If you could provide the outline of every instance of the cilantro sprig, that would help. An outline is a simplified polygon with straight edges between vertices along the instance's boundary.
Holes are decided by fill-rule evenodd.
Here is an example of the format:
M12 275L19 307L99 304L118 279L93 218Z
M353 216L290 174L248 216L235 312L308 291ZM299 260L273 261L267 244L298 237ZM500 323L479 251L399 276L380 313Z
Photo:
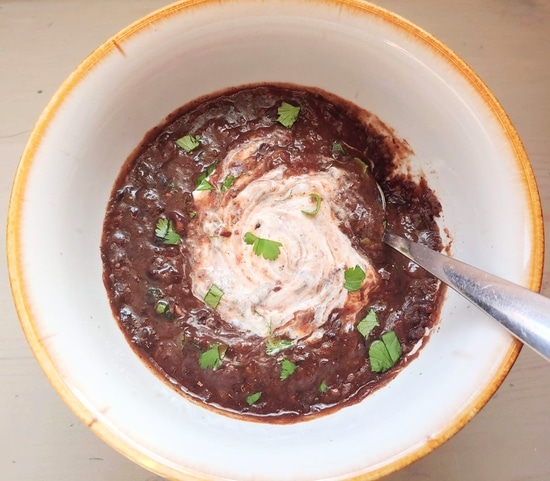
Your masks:
M359 165L362 174L366 174L368 170L368 165L361 159L357 157L354 157L353 161Z
M192 151L200 145L200 136L186 135L176 140L176 144L188 153Z
M374 372L381 373L385 372L395 365L402 355L402 348L398 338L394 331L389 331L381 335L380 340L377 340L372 343L369 349L369 358L371 366L371 370Z
M155 230L155 235L159 238L163 239L164 244L170 245L174 245L178 244L181 240L181 236L176 232L171 221L165 218L160 218L157 222Z
M281 361L280 366L281 368L279 377L281 381L283 381L289 378L296 371L297 367L293 362L285 358Z
M221 344L215 343L210 345L208 349L200 354L199 359L199 364L202 369L210 369L217 370L221 365L226 353L228 346Z
M155 307L155 312L159 314L161 314L168 319L172 320L174 316L170 308L169 302L167 300L163 299L159 299L156 304Z
M298 117L300 111L300 107L288 103L283 101L278 109L278 116L277 121L289 129L296 121Z
M195 184L195 191L213 191L217 188L208 180L209 176L213 173L218 164L214 163L204 170L198 177ZM236 178L233 174L228 174L219 186L220 192L224 193L230 189L234 185Z
M220 301L224 294L224 293L219 287L214 284L212 284L204 298L204 302L214 309L217 307Z
M351 292L355 291L360 290L362 283L365 279L366 275L362 268L358 265L354 266L356 267L346 269L344 272L345 283L344 284L345 289Z
M319 212L321 205L322 199L320 195L316 193L310 193L310 197L315 203L315 207L313 210L309 211L303 210L301 211L304 215L309 216L314 216Z
M268 239L262 238L256 236L250 232L246 232L244 236L244 240L246 244L253 246L253 251L255 255L261 256L265 259L270 260L276 260L280 253L280 247L282 247L282 243Z
M368 337L374 328L380 325L378 319L375 309L371 309L363 319L357 324L357 329L365 339Z
M337 152L343 155L347 154L346 153L341 143L337 141L334 141L332 145L332 148L334 152Z
M266 355L273 356L283 351L292 347L296 344L296 341L290 339L278 338L269 338L266 342Z
M213 172L218 164L212 164L201 173L197 179L195 187L195 191L204 191L215 190L215 188L207 179Z
M220 190L222 193L225 192L230 189L233 185L235 181L235 176L228 174L224 180L221 185Z
M262 395L262 393L261 391L250 394L246 398L246 400L249 405L252 405L259 401Z

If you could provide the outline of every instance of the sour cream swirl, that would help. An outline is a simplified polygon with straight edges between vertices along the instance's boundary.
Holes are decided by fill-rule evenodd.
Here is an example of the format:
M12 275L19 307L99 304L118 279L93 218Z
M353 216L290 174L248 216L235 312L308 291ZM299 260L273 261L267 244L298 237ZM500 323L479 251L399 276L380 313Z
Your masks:
M299 175L290 174L287 167L281 165L266 171L264 165L257 161L256 153L266 141L259 137L229 152L208 179L215 189L210 191L195 191L194 198L197 209L197 217L186 239L192 258L190 274L193 294L202 300L214 283L224 294L216 309L224 321L243 331L244 335L273 336L313 341L323 336L323 326L334 312L338 312L344 327L354 325L359 310L368 302L368 293L377 283L378 275L365 256L356 251L339 226L348 214L338 202L349 184L348 172L335 167ZM253 253L252 247L243 241L246 232L281 243L280 254L275 260L268 260ZM367 276L358 292L348 292L344 286L344 271L359 265ZM233 185L223 192L218 187L229 174L235 178ZM316 209L315 197L310 194L315 194L321 198L320 209L313 215L307 213Z

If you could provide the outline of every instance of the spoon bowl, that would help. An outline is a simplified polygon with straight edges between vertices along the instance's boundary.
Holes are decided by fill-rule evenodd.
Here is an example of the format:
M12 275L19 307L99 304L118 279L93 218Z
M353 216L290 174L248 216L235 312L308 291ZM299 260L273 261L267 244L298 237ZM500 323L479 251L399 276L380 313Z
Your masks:
M423 245L395 234L386 229L382 238L383 242L404 255L439 279L503 325L512 335L550 361L550 299L530 290L433 250ZM387 206L385 193L377 182L380 203L385 212Z

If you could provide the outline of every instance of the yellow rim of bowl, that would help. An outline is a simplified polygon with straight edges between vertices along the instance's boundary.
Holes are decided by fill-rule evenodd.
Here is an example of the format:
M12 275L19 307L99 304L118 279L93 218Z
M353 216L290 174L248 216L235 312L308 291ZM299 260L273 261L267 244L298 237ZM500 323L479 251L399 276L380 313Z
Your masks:
M156 11L135 22L105 42L78 66L57 91L41 115L27 143L17 170L10 199L7 232L7 249L9 278L16 309L26 338L39 364L52 385L64 401L82 421L103 440L116 450L143 467L164 477L175 480L185 479L203 481L212 477L191 471L182 471L166 465L146 455L115 435L104 425L74 395L59 374L33 322L33 310L25 290L25 274L20 261L21 248L19 234L19 229L25 189L34 158L42 137L60 107L71 92L88 73L114 50L121 50L125 41L151 26L191 8L214 3L218 0L184 0ZM544 253L544 239L542 210L536 181L527 155L520 139L508 116L488 88L466 63L441 42L417 26L395 14L377 6L358 0L309 0L313 2L333 3L342 8L347 7L361 13L377 17L418 39L447 62L467 80L481 97L500 124L514 152L527 192L531 214L533 244L528 288L539 292L542 281ZM367 472L349 476L348 480L367 481L375 480L399 470L424 456L446 441L467 424L488 401L503 381L514 363L521 349L521 342L513 341L493 379L439 434L412 452L383 466Z

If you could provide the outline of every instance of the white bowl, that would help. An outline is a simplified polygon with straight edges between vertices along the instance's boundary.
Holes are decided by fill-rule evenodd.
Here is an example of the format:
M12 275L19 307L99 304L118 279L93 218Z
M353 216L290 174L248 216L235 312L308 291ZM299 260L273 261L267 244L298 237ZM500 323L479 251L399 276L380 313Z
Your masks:
M433 37L390 12L358 0L239 0L227 2L189 0L167 7L135 23L102 45L73 72L48 104L30 138L16 175L9 212L8 253L11 285L23 329L42 368L63 399L88 426L110 445L146 468L170 479L298 480L375 479L399 469L434 449L461 428L490 398L514 362L521 346L498 325L453 293L447 294L438 328L420 354L393 381L358 404L313 420L287 425L258 424L224 416L190 402L166 385L136 357L112 316L103 282L99 247L104 211L115 178L123 162L149 130L176 108L197 97L228 87L257 82L287 82L323 88L375 113L409 143L415 154L410 168L424 172L444 206L443 224L451 234L453 256L537 291L540 287L543 256L542 218L536 185L528 160L514 128L492 94L466 64Z

